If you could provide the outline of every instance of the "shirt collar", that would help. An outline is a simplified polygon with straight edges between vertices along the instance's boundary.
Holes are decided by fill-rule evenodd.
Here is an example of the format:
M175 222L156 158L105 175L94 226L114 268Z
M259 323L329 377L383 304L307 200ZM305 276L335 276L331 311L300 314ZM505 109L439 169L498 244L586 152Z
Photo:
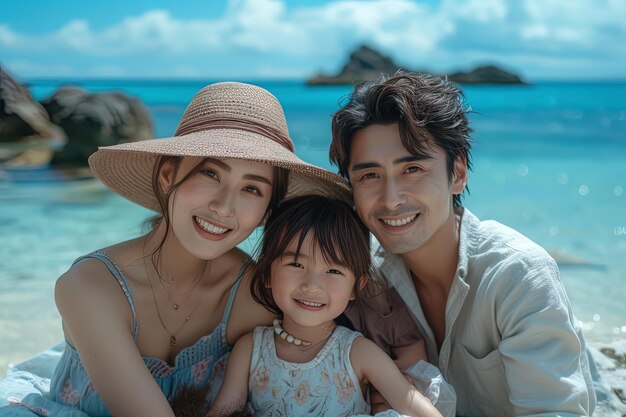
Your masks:
M476 238L480 221L471 211L466 208L461 207L454 210L456 213L461 216L459 241L459 258L457 268L456 276L465 281L469 272L469 259L472 254L476 252L475 243L476 245Z

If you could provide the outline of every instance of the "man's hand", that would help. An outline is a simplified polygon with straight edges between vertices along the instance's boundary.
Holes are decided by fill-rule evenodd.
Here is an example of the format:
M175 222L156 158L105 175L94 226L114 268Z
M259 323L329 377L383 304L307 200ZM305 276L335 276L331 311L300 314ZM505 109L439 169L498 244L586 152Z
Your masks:
M384 412L392 408L386 401L383 396L379 393L373 385L369 385L370 401L371 411L371 415L374 415L380 412ZM412 386L413 382L409 375L403 373L403 375Z
M384 412L391 408L389 404L385 400L381 394L370 384L370 396L371 414L374 415L380 412Z

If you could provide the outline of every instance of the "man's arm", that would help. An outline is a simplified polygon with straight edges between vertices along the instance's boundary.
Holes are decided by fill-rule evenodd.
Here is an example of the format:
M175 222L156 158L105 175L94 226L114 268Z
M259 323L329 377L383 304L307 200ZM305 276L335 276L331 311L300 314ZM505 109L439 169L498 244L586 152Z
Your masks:
M394 361L400 370L404 370L417 363L421 360L427 361L428 360L423 339L406 346L396 347L392 347L392 351L394 355Z
M442 417L438 410L433 406L431 402L410 383L400 371L390 357L385 354L378 346L371 341L363 337L359 337L354 340L350 353L350 358L355 372L361 380L366 379L378 390L393 409L403 415L420 416Z
M502 336L499 348L509 389L509 401L514 406L515 415L531 416L575 416L590 415L595 405L595 397L587 382L584 374L586 355L584 342L577 335L571 306L559 277L558 268L552 259L539 259L534 261L534 266L508 274L506 287L501 299L497 300L497 324Z

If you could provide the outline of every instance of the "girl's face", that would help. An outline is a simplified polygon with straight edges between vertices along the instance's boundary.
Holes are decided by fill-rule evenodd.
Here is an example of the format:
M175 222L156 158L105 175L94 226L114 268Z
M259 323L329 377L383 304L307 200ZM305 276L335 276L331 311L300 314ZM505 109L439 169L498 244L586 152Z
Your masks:
M312 327L331 321L340 315L346 308L350 300L354 299L355 276L353 272L344 265L335 264L326 262L312 232L309 232L303 242L299 255L296 260L298 237L294 238L281 258L274 259L271 266L271 285L272 295L276 304L284 314L284 325L289 322L289 326Z
M187 252L200 259L214 259L233 248L252 233L264 217L271 198L273 178L273 168L267 164L236 159L209 159L204 162L198 172L192 175L173 192L169 199L169 211L173 234ZM161 171L159 179L162 187L166 191L179 181L197 165L199 159L183 158L176 173L172 164L165 164Z

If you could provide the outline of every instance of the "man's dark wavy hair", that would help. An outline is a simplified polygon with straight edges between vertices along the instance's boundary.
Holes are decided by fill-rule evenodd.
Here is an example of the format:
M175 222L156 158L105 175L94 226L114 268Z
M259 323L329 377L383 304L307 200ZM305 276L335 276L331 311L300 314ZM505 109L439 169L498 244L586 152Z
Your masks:
M465 98L461 89L455 84L445 79L426 74L400 72L392 77L382 76L376 81L362 83L356 86L349 99L348 103L335 113L332 119L332 141L330 149L330 161L339 168L339 174L348 179L349 158L352 138L357 131L375 124L398 124L402 145L413 155L420 157L427 156L429 150L434 145L442 149L446 155L448 178L452 182L455 162L461 157L471 171L471 147L472 139L467 114L469 110L465 104ZM454 195L454 206L461 206L461 195Z

